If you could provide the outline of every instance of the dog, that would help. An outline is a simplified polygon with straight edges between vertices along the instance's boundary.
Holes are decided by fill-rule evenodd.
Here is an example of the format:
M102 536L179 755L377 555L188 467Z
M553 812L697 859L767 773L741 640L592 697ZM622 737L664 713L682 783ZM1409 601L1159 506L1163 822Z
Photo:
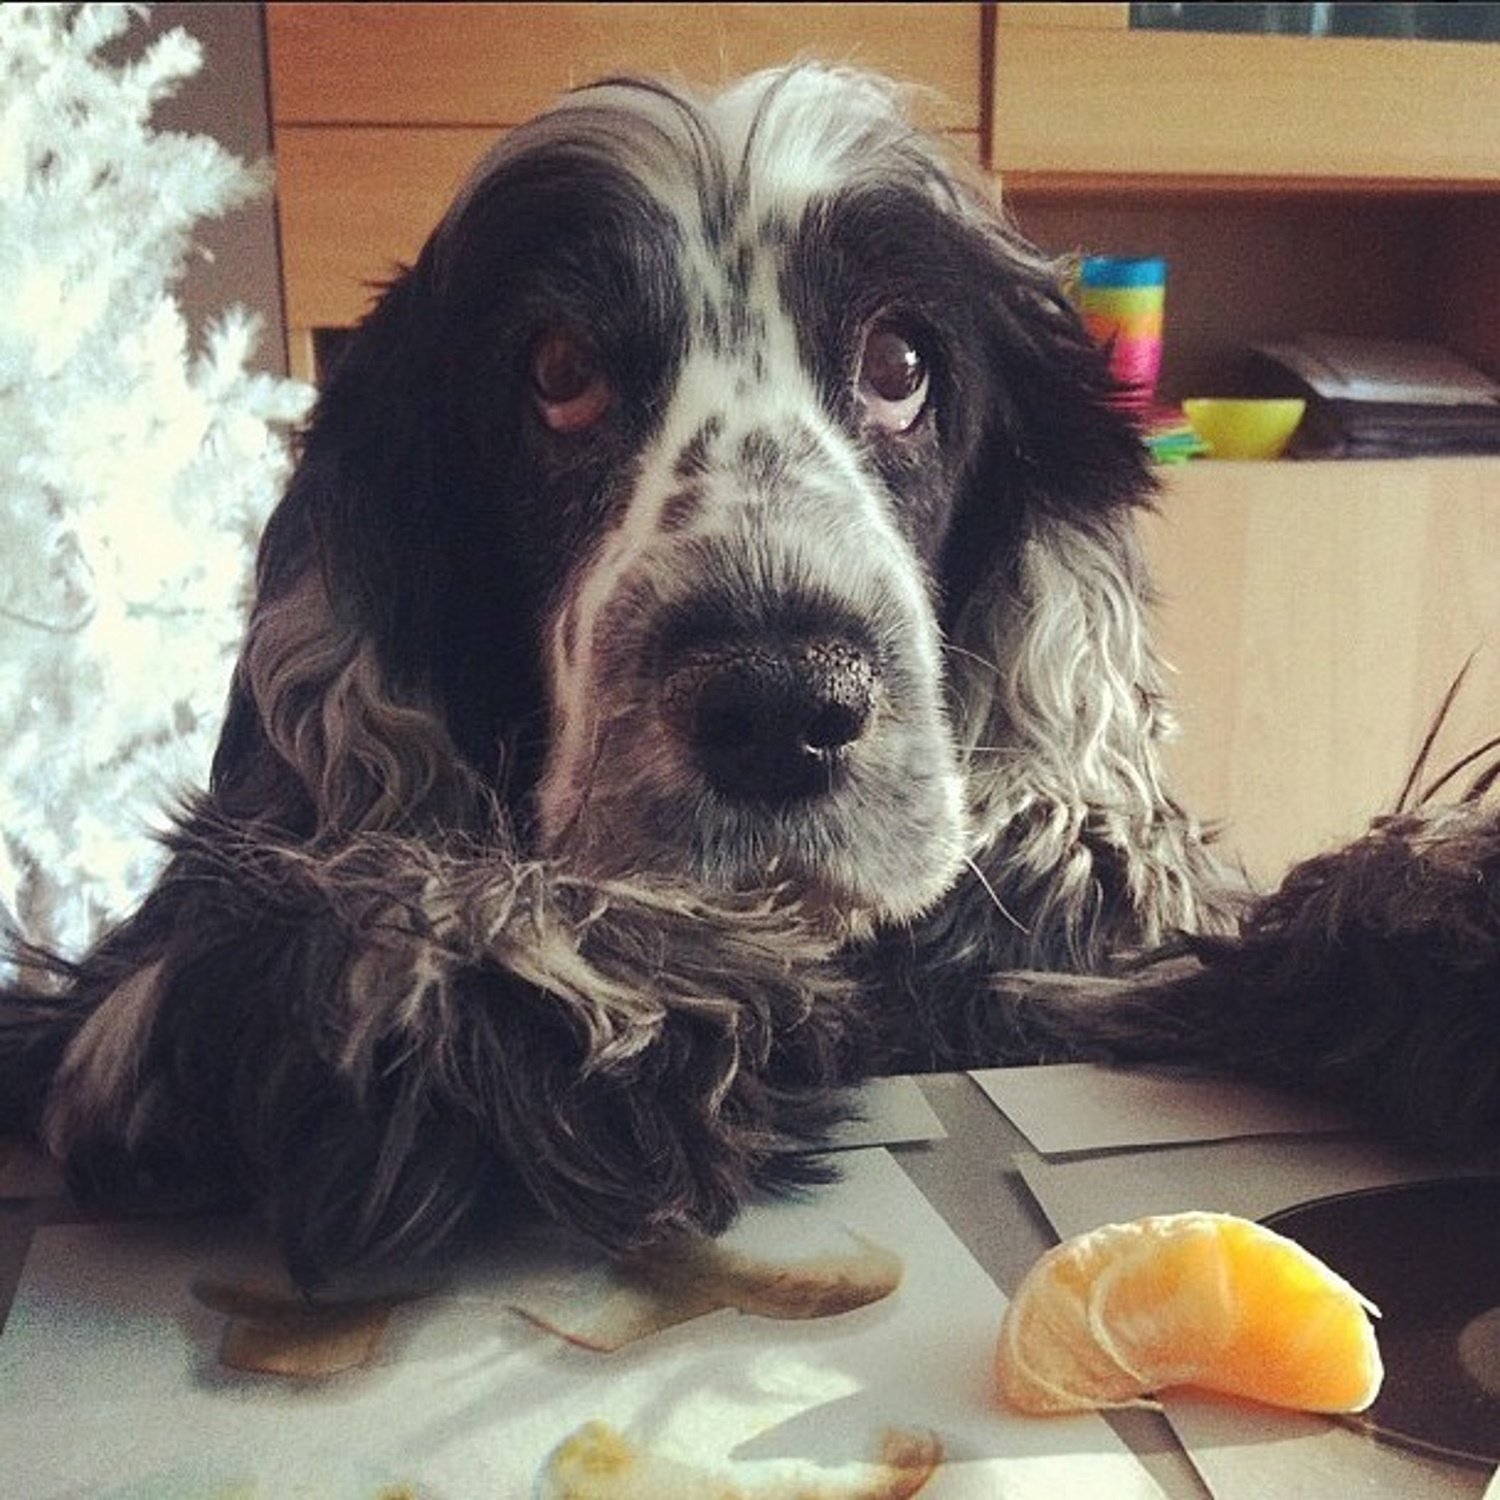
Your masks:
M421 1263L540 1212L622 1252L726 1226L749 1193L818 1181L828 1132L869 1073L1087 1056L1189 1060L1322 1087L1465 1138L1499 1130L1494 820L1469 807L1435 839L1420 814L1375 831L1357 858L1310 870L1283 904L1252 902L1166 785L1159 749L1174 727L1145 621L1152 594L1133 525L1154 491L1143 443L1049 261L1010 227L987 188L909 121L897 89L863 73L802 64L756 76L711 98L639 79L585 86L500 142L474 172L413 264L386 286L327 379L258 555L257 592L208 786L176 818L166 872L136 912L48 983L15 985L0 1009L0 1126L39 1130L85 1200L110 1209L259 1206L304 1288L392 1264ZM1394 909L1354 936L1379 956L1350 984L1342 938L1375 859ZM1458 937L1448 985L1423 926L1419 963L1390 964L1392 943L1415 932L1412 889ZM1452 1000L1432 1021L1397 980Z

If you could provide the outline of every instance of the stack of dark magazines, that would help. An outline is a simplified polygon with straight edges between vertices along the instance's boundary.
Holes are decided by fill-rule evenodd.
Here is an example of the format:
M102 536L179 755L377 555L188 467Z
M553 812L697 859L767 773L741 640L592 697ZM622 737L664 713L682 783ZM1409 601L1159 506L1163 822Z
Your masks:
M1454 353L1438 345L1346 336L1303 334L1292 339L1258 345L1252 351L1251 381L1256 395L1300 396L1308 400L1307 414L1292 447L1295 457L1379 458L1500 453L1500 384Z

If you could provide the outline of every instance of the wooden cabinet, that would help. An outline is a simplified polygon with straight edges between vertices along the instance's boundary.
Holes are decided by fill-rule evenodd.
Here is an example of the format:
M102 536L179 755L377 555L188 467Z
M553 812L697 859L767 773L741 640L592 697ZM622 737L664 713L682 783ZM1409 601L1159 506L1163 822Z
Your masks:
M993 76L994 166L1003 173L1213 178L1284 188L1290 183L1492 184L1500 174L1500 58L1490 46L1397 40L1130 30L1127 5L1001 4L999 8Z
M1156 640L1170 664L1182 733L1167 758L1183 798L1201 816L1224 826L1224 842L1262 883L1273 881L1288 864L1362 831L1372 817L1392 809L1445 692L1472 657L1469 674L1434 750L1429 778L1500 731L1500 461L1484 459L1261 464L1204 461L1166 472L1161 506L1146 522L1145 539L1159 593Z
M1125 4L920 4L913 5L269 4L267 14L284 277L294 359L308 373L311 330L353 323L369 302L369 284L415 253L470 167L498 132L528 117L564 88L607 72L654 72L708 83L804 54L877 68L921 86L932 122L995 171L1020 228L1051 251L1165 255L1169 263L1163 392L1171 397L1232 392L1249 342L1314 329L1440 339L1500 372L1500 46L1146 33L1127 30ZM1170 473L1146 538L1163 593L1159 635L1175 666L1184 734L1172 762L1190 803L1225 827L1258 879L1272 880L1287 862L1356 832L1393 799L1447 684L1474 650L1480 653L1443 745L1456 755L1500 727L1500 459L1374 464L1198 464Z
M1491 367L1500 367L1500 46L1368 39L1149 32L1128 30L1128 4L998 6L994 49L991 159L1021 227L1048 250L1165 255L1169 263L1165 394L1234 394L1247 344L1311 330L1439 340Z
M273 113L287 123L504 127L530 118L566 89L608 74L649 72L708 84L806 55L835 58L925 83L935 90L932 121L944 128L977 133L980 103L981 9L978 4L597 4L276 4L268 6Z

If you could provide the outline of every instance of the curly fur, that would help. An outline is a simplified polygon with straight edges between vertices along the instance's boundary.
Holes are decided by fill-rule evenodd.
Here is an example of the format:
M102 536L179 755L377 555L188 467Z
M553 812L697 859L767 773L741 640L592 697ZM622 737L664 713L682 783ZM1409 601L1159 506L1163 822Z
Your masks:
M1363 839L1295 866L1275 892L1251 904L1233 937L1194 936L1112 977L1006 976L971 1011L968 1050L987 1057L997 1035L1032 1056L1191 1063L1339 1101L1389 1133L1436 1148L1492 1146L1500 1136L1500 810L1478 801L1427 807L1378 819Z
M1492 1135L1496 1112L1494 825L1475 814L1392 823L1249 908L1165 783L1158 749L1173 728L1145 621L1150 592L1132 523L1153 492L1146 456L1054 274L877 79L807 66L760 76L711 100L636 81L585 88L496 146L410 267L385 290L329 377L259 554L257 593L209 786L179 815L166 874L139 910L76 962L35 960L0 1004L0 1127L40 1130L89 1201L122 1208L257 1204L303 1284L430 1257L540 1211L619 1248L724 1226L751 1190L810 1182L848 1084L875 1070L1082 1056L1187 1058L1338 1089L1416 1131ZM555 339L579 364L543 367Z
M840 1112L825 1083L839 1072L856 990L833 962L834 942L793 907L768 895L716 897L648 882L581 881L494 840L352 835L326 855L270 834L251 835L203 816L184 820L171 873L134 921L68 976L74 992L64 1025L75 1027L43 1125L89 1197L121 1207L196 1208L247 1198L264 1203L296 1274L310 1286L339 1271L426 1256L527 1201L623 1249L683 1228L723 1228L751 1178L773 1184L817 1180L819 1166L796 1149L816 1143Z

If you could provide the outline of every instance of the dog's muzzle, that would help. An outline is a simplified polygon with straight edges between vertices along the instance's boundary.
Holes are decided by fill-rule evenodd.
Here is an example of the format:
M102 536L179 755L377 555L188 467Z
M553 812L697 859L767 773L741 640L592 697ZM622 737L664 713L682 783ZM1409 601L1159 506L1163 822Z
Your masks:
M540 844L544 852L595 874L675 876L713 890L797 890L820 909L901 919L922 910L947 888L961 867L967 837L962 774L946 718L939 632L916 558L882 520L872 497L853 497L832 479L762 496L737 476L707 529L659 535L619 565L605 551L567 597L595 601L575 634L585 647L572 662L559 652L557 734L538 792ZM552 634L560 643L569 636L565 601Z
M660 691L662 718L711 787L720 795L737 802L782 805L835 790L853 747L871 730L876 720L881 677L871 652L845 638L819 637L778 642L738 642L699 647L669 667Z

